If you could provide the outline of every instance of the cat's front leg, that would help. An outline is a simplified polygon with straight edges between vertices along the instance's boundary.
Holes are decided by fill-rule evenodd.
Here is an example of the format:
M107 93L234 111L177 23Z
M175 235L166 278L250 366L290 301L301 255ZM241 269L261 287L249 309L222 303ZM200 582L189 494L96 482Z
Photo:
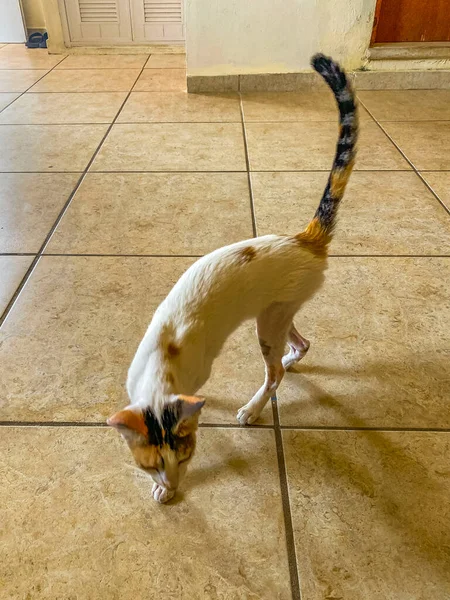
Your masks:
M174 490L169 490L157 483L153 483L152 493L153 499L160 503L165 503L172 499L175 495L176 491Z

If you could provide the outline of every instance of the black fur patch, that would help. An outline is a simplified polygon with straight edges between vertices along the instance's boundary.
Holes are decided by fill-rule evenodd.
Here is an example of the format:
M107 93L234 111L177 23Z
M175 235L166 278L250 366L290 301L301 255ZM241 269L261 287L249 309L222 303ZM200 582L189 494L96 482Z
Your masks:
M174 435L173 430L178 422L180 414L180 402L178 401L165 407L161 417L161 421L159 421L150 408L147 408L143 414L145 423L148 430L148 438L149 444L160 447L164 444L167 444L173 450L175 450L177 446L177 437Z
M324 230L328 233L332 232L334 228L338 206L342 196L343 188L336 198L333 194L332 181L336 172L342 171L352 164L356 153L355 148L358 132L357 109L354 93L344 71L331 59L322 54L318 54L313 57L311 62L312 66L324 79L334 93L339 108L341 127L334 160L328 182L318 208L315 214ZM349 171L346 177L351 173Z

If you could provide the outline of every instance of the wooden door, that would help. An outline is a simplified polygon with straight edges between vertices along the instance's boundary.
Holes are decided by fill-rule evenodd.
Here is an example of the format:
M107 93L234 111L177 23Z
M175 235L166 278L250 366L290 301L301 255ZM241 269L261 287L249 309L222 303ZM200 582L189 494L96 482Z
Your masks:
M135 41L142 42L150 42L173 43L184 41L185 37L184 24L184 4L183 0L131 0L133 28L133 36Z
M450 41L450 0L378 0L376 9L374 27L371 43L410 42L441 42Z
M129 0L65 0L65 4L71 42L81 42L110 45L110 44L132 42L132 36Z

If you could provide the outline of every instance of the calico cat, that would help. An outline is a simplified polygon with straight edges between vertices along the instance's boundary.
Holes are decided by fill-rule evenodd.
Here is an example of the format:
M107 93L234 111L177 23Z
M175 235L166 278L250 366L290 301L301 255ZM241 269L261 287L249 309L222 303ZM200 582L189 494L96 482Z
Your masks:
M162 503L172 498L194 452L199 414L205 402L194 395L208 380L213 362L228 336L245 320L256 318L257 333L266 371L264 383L251 400L237 412L237 419L242 426L256 421L265 405L278 388L286 369L302 358L309 348L309 343L295 328L292 320L299 309L321 286L327 266L327 247L332 237L338 207L354 164L358 125L355 95L343 70L329 58L319 54L313 57L312 66L325 80L335 95L340 115L340 128L336 154L328 181L317 211L305 231L293 236L270 235L240 242L219 249L199 259L185 272L156 311L129 369L127 384L131 404L110 418L108 424L118 429L128 443L137 464L154 478L153 498ZM290 351L283 356L287 341Z

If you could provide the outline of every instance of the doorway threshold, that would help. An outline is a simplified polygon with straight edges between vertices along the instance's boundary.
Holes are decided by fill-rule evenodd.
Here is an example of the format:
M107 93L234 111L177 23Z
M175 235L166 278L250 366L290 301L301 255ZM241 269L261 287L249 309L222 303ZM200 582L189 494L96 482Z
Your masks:
M414 42L412 43L390 43L376 44L368 49L368 61L366 68L371 71L385 71L446 70L450 69L450 42Z

